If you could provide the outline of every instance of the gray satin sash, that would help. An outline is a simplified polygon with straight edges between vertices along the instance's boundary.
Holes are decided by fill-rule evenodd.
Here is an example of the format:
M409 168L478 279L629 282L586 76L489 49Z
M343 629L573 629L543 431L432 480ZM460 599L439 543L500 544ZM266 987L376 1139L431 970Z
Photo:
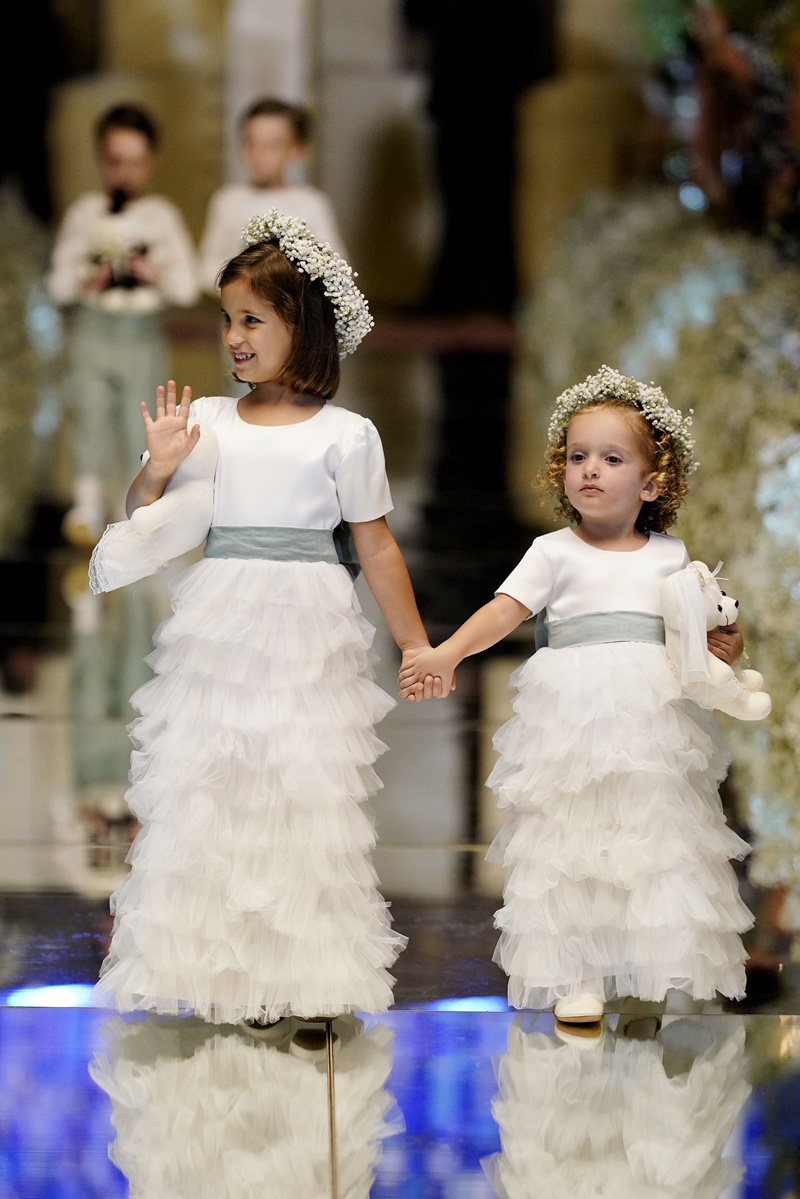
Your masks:
M325 561L335 563L339 561L331 530L282 527L239 526L211 526L204 551L204 557L247 559L256 558L278 561Z
M360 569L350 528L343 520L334 530L281 527L243 526L210 526L204 552L205 557L245 559L253 558L277 561L299 561L316 562L321 561L344 565L353 579L358 577Z
M624 642L643 642L659 644L665 644L664 621L656 614L634 611L615 611L591 613L556 621L545 621L540 613L537 617L535 636L535 648L565 648L574 646Z

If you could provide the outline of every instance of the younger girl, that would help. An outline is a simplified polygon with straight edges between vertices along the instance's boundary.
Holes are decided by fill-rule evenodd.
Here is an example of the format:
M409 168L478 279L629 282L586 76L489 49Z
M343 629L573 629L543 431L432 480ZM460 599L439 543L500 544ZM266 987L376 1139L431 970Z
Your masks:
M741 901L729 859L744 857L749 847L726 826L717 789L730 761L711 713L684 701L666 656L658 596L660 581L690 561L682 541L664 532L675 522L694 464L690 420L669 405L662 391L606 368L559 396L550 424L544 483L571 526L538 537L492 599L436 649L420 651L400 669L401 692L411 698L426 675L440 676L443 696L452 689L454 669L463 658L492 646L532 614L544 613L548 641L514 673L515 715L494 737L499 759L487 783L511 815L487 855L505 867L504 905L495 917L500 936L495 958L509 976L509 1001L514 1007L549 1008L562 1020L598 1020L608 999L625 996L661 1001L669 987L685 991L697 999L744 995L744 951L739 934L752 925L752 916ZM733 626L709 637L710 650L730 663L742 653L741 633Z
M129 521L106 531L111 546L127 545L148 505L162 505L150 525L158 528L175 495L167 486L197 446L218 442L211 523L202 560L186 569L172 589L172 613L159 628L149 660L155 676L135 693L129 803L141 826L129 857L131 872L112 898L113 934L97 989L120 1010L191 1011L214 1023L328 1017L358 1009L379 1013L391 1004L393 979L387 971L407 939L393 931L370 858L375 832L361 805L380 785L372 764L385 748L372 729L394 703L374 682L369 650L375 631L360 612L351 572L339 562L332 533L344 518L350 525L361 570L403 655L428 645L403 558L384 518L392 507L379 434L369 420L329 403L339 383L339 358L354 350L373 322L347 263L309 235L305 223L272 210L245 229L246 248L220 271L223 339L238 378L251 386L244 398L177 396L174 382L158 389L155 420L141 404L149 454L128 495ZM100 543L93 577L111 556Z

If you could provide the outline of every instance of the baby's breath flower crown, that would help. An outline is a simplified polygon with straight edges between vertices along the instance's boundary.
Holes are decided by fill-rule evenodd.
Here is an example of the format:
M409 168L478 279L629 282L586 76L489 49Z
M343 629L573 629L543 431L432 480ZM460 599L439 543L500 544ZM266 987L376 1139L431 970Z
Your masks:
M249 246L264 242L273 242L298 269L313 279L320 278L334 310L337 341L340 359L353 352L374 324L366 299L354 281L356 274L345 260L332 249L329 244L318 241L310 232L304 220L281 213L278 209L272 208L263 214L252 217L242 232L243 241Z
M691 434L693 408L685 418L680 411L671 406L662 390L653 383L645 384L625 375L604 364L596 374L587 377L585 381L566 389L557 399L548 427L548 443L556 446L563 436L572 417L583 407L608 398L616 398L629 403L638 408L651 425L670 436L686 476L692 474L699 465L694 458L694 440Z

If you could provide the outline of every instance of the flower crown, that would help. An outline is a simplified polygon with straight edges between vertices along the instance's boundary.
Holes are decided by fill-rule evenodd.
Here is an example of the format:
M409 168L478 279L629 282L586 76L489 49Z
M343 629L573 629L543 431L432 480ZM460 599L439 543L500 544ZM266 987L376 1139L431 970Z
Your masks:
M573 415L585 406L606 399L617 398L638 408L649 423L672 438L684 472L688 476L696 470L699 464L694 458L694 441L691 432L693 409L689 409L689 415L684 418L680 410L671 406L662 390L653 383L646 385L603 364L598 373L567 389L558 397L548 427L548 442L555 446L564 434Z
M311 234L305 221L282 213L274 207L263 214L252 217L243 230L241 235L247 247L263 242L274 242L292 263L312 279L322 278L324 290L334 309L336 334L340 359L353 352L374 324L366 299L354 282L356 274L345 260L331 249L330 244L320 242Z

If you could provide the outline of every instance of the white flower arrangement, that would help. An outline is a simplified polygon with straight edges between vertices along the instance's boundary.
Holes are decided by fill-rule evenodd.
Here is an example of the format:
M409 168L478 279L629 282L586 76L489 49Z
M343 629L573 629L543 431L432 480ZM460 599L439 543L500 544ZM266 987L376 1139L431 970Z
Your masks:
M652 426L669 434L672 439L686 475L693 473L699 464L694 459L694 440L691 435L692 409L685 418L680 410L672 407L663 391L653 383L645 384L629 376L625 376L604 364L596 374L588 376L584 382L569 387L557 398L548 428L548 439L551 445L557 444L564 434L571 419L581 408L607 398L618 398L638 408Z
M276 244L291 262L311 278L322 280L325 294L333 305L339 357L343 358L354 351L373 326L374 320L369 310L366 298L354 282L357 275L346 261L331 248L329 244L318 241L310 232L305 220L281 213L273 207L264 214L254 216L243 229L242 236L247 246L269 241Z

